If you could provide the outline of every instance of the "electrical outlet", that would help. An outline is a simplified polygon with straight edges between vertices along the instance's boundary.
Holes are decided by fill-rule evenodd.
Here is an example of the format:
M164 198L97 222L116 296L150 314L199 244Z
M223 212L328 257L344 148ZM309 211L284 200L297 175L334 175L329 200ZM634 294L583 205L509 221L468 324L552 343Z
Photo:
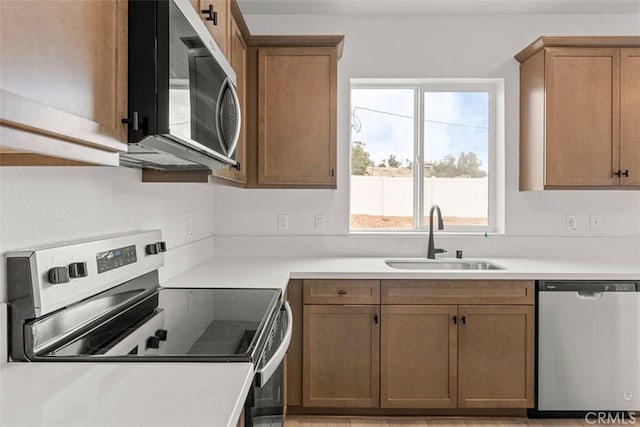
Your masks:
M577 220L576 215L567 215L566 218L566 224L565 226L566 230L571 231L576 231L577 229Z
M187 216L186 219L186 229L187 237L189 237L193 236L194 232L194 227L193 222L194 224L193 217L191 216Z
M598 214L591 214L590 217L589 227L591 232L596 233L598 233L602 231L602 220L600 215Z
M289 218L287 214L279 214L278 217L278 231L280 232L284 232L288 231L289 227Z
M314 227L316 232L324 232L326 229L326 216L323 214L316 214L315 217L315 227Z

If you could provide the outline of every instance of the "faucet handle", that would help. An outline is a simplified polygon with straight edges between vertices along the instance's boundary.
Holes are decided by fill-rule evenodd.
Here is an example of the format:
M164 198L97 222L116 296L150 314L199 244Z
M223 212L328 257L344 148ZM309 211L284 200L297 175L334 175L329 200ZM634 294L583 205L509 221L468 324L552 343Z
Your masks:
M446 253L447 253L447 250L440 248L435 248L434 251L435 254Z

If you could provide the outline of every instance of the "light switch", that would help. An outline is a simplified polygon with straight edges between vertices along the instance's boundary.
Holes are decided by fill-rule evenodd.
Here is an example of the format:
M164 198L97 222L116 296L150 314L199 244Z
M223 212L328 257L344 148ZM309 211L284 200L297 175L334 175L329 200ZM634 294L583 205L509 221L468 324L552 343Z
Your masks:
M288 231L289 227L289 218L287 214L279 214L278 217L278 231L283 232Z
M316 214L315 217L315 227L314 227L316 232L324 232L326 229L326 216L323 214Z

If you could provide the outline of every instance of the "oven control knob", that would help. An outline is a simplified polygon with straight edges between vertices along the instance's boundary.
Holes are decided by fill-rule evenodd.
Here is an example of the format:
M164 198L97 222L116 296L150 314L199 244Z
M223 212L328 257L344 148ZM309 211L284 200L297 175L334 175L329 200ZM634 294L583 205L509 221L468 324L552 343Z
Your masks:
M69 276L72 278L78 278L87 277L88 273L87 272L87 266L86 262L77 262L70 264L68 267L69 272Z
M54 267L48 270L48 281L53 284L57 284L66 283L70 281L69 275L69 271L67 267Z
M154 255L162 252L166 252L166 242L162 241L151 244L146 245L146 253L149 255Z
M168 332L166 329L158 329L155 334L155 337L157 337L159 341L166 341Z
M146 342L146 349L150 349L148 348L154 349L158 349L160 346L160 341L157 336L152 336L148 338Z

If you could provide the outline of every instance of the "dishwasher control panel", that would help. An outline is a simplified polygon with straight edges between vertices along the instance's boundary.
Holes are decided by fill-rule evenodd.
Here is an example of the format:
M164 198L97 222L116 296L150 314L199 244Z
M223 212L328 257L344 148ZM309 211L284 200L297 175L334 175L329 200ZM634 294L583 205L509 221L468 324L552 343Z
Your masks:
M587 281L575 282L567 281L559 282L549 281L538 282L538 290L542 292L598 292L636 292L640 291L639 282L633 281L601 281L593 282Z

